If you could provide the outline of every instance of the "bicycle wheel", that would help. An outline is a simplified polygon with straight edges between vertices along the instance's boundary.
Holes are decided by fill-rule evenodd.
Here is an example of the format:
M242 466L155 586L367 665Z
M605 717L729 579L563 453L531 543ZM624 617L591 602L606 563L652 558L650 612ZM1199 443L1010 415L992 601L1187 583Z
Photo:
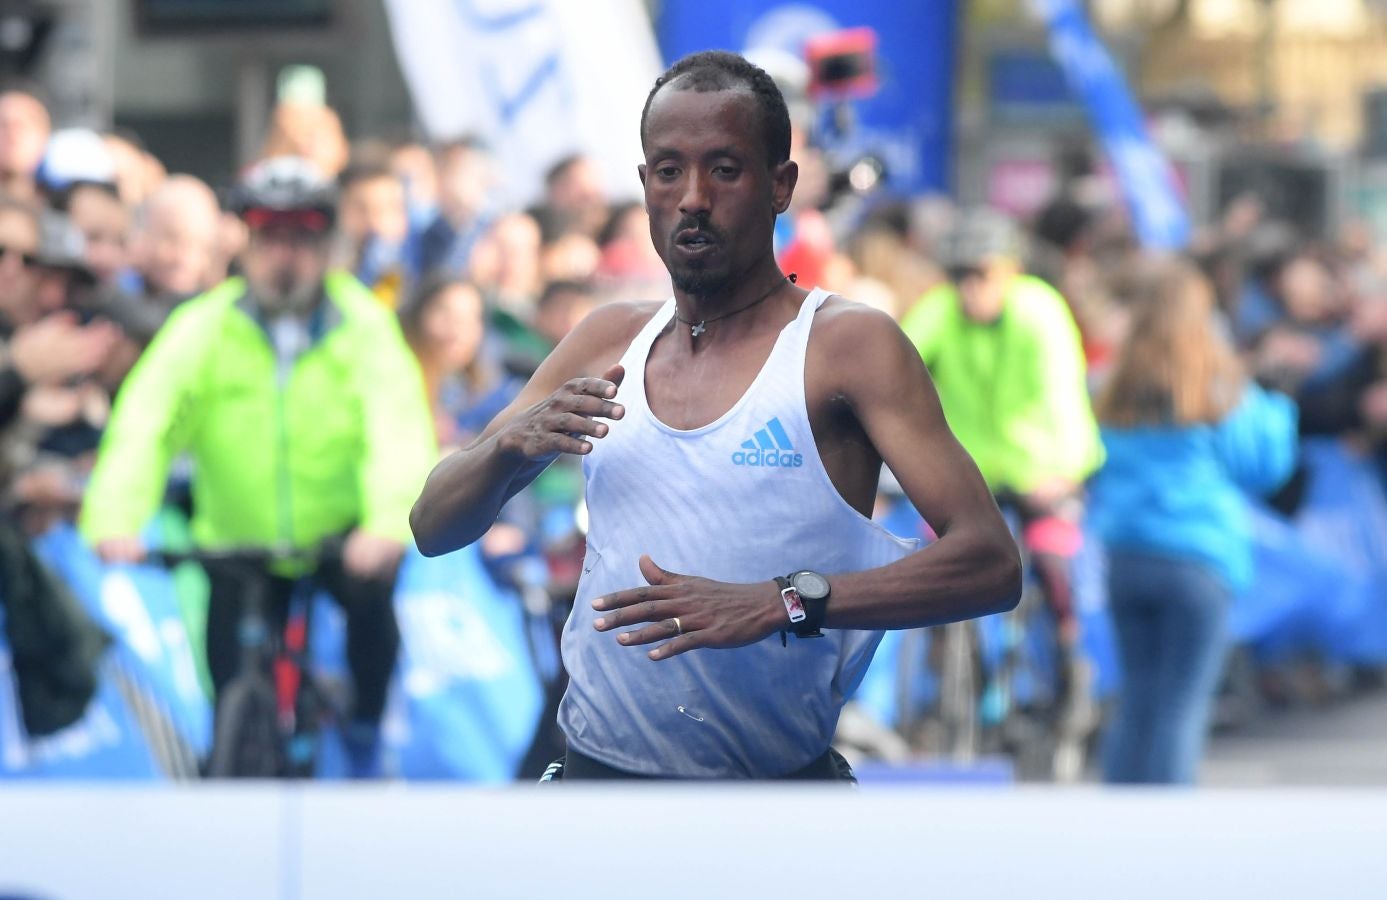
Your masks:
M279 731L276 695L272 684L260 677L241 677L229 684L219 702L214 731L214 744L208 768L209 778L274 778L281 774L283 768L282 747Z
M942 642L939 681L939 720L941 725L944 751L957 763L970 763L978 757L981 747L981 733L979 719L979 661L972 622L963 621L948 624L934 630L934 635Z

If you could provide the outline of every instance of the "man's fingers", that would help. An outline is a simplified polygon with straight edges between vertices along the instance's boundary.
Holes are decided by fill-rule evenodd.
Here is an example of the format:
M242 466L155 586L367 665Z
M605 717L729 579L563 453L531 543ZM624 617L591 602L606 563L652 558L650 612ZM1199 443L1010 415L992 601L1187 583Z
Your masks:
M623 366L618 363L610 367L602 376L603 379L612 383L614 387L619 387L624 377L625 371Z
M612 418L621 418L624 414L624 406L610 402L615 397L620 381L620 377L615 381L604 378L589 378L572 379L567 386L575 396L595 398L599 403L585 402L582 406L575 406L588 414ZM613 369L624 371L617 365Z
M659 585L666 584L674 575L658 566L649 555L643 555L639 558L639 568L643 576L651 585Z
M624 407L614 402L587 394L575 394L566 405L572 410L590 417L597 417L615 419L621 419L624 415Z
M691 638L692 633L698 630L696 626L692 625L688 616L681 616L676 623L675 617L665 617L641 628L621 633L616 636L618 643L627 646L636 646L650 644L662 641L673 641Z
M575 413L565 413L560 416L554 431L572 436L582 434L594 437L604 437L609 429L609 425Z
M647 655L651 660L660 661L681 654L705 645L697 632L691 633L685 628L685 633L649 651Z
M591 452L593 445L589 441L566 434L551 434L549 446L542 448L538 455L546 456L555 452L577 455L585 455Z
M600 631L641 622L651 622L670 617L675 613L658 603L676 599L676 591L669 587L643 587L616 593L593 601L593 608L606 614L596 620L594 626Z

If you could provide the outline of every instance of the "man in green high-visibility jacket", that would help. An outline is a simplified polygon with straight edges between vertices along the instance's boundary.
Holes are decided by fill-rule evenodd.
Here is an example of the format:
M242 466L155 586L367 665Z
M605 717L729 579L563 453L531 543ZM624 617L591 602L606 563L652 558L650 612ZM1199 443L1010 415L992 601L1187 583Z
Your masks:
M1080 545L1081 484L1102 465L1104 454L1086 383L1086 364L1078 328L1064 298L1049 284L1020 270L1024 249L1021 234L1008 219L991 210L974 210L964 214L940 247L940 260L949 275L948 281L925 294L903 319L901 326L920 352L938 390L947 422L1001 503L1018 511L1030 564L1055 615L1061 652L1065 659L1062 690L1075 719L1092 720L1084 695L1091 673L1078 648L1080 634L1072 597L1070 569Z
M162 501L171 463L181 452L190 455L194 467L192 533L203 547L314 547L328 537L346 535L340 560L325 560L318 578L343 606L347 617L347 656L357 689L348 739L363 775L373 767L379 726L400 640L392 606L395 577L409 536L408 511L438 453L420 372L393 316L350 274L327 270L335 208L332 186L304 161L286 157L264 162L246 174L237 205L251 235L243 259L245 277L231 279L177 308L122 386L98 456L81 515L81 530L108 562L136 562L145 556L138 534ZM243 590L232 573L209 563L208 664L218 694L236 673L240 654L237 632ZM297 571L273 572L270 610L282 620Z

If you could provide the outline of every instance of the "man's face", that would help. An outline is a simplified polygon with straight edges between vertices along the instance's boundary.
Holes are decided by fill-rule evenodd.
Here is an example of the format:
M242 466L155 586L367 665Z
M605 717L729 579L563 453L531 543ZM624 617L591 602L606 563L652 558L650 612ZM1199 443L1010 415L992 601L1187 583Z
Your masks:
M404 184L393 176L371 178L356 182L345 191L341 203L341 228L358 248L370 235L392 245L402 242L408 234L409 223Z
M302 313L310 309L319 296L322 281L327 269L330 242L326 231L308 229L285 223L273 223L252 229L243 260L245 275L253 296L267 313Z
M1015 266L1005 260L990 260L975 266L962 267L950 271L949 275L958 292L964 314L972 321L981 324L992 324L1002 315L1007 290L1015 273Z
M493 166L489 158L482 152L473 148L455 147L447 150L439 158L439 203L446 211L461 218L474 216L481 212L495 180Z
M39 247L39 234L37 222L30 216L16 210L1 210L0 215L0 313L14 326L26 325L37 317L36 295L37 285L37 271L32 262L26 263L25 258L32 259Z
M100 188L82 186L71 195L69 210L73 223L82 233L85 239L87 264L99 280L113 283L128 261L129 216L124 206L115 196Z
M473 362L481 345L484 332L484 307L479 293L470 284L456 283L443 289L421 321L422 336L439 354L444 365L451 371L461 370Z
M152 293L187 296L198 293L207 287L217 242L216 219L171 205L151 210L142 237L143 252L140 269Z
M756 98L747 90L729 90L706 92L677 90L678 81L659 90L649 109L643 143L646 163L639 168L649 214L651 238L677 289L700 297L723 293L738 283L750 269L772 253L772 235L776 215L788 208L798 171L792 161L769 167Z
M14 175L31 176L40 164L51 129L48 113L36 98L17 92L0 94L0 175Z

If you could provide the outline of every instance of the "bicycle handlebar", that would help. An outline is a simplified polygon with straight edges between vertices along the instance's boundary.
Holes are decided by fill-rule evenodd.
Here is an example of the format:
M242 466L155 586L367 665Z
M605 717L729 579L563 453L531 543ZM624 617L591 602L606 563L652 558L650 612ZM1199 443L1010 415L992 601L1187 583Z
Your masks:
M186 562L204 563L209 562L242 565L267 566L278 563L301 564L317 567L329 562L340 561L345 541L342 536L325 539L315 546L303 548L290 545L211 547L194 547L182 550L163 548L151 548L146 553L146 561L169 569Z

